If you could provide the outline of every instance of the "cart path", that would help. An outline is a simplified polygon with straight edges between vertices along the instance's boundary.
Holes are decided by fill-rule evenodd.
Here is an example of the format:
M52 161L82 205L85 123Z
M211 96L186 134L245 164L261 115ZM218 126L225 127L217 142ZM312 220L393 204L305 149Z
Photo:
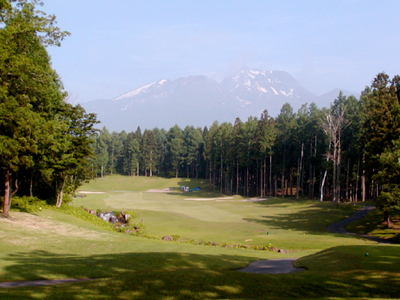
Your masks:
M41 280L21 281L16 281L0 282L0 288L14 288L23 287L42 286L55 285L67 283L81 282L82 281L94 280L95 279L87 278L83 278L79 279L65 279L45 280Z
M367 239L375 241L380 244L397 244L397 243L393 241L380 238L374 236L361 234L350 232L346 230L345 226L355 221L357 221L363 218L368 215L368 213L374 209L375 209L375 206L369 205L365 205L349 217L345 219L335 223L327 227L327 231L334 233L345 234L359 236L363 237Z
M289 258L285 259L276 259L257 261L251 263L245 268L238 270L238 271L242 272L260 274L284 274L298 272L306 270L303 268L297 268L293 266L293 262L297 260L297 258Z

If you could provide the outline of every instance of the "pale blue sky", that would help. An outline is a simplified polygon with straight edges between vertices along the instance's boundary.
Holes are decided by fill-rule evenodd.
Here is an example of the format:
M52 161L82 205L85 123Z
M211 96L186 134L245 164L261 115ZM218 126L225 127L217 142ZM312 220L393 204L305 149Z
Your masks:
M280 70L289 72L305 87L318 95L336 88L359 92L370 83L377 73L384 71L391 77L400 73L400 0L333 0L295 1L283 0L265 1L171 0L160 1L144 0L47 0L41 10L57 15L58 25L61 29L70 31L72 35L63 42L61 48L49 48L53 63L72 99L78 102L112 98L151 82L165 78L173 80L187 75L204 75L220 80L233 71L243 66L267 70Z

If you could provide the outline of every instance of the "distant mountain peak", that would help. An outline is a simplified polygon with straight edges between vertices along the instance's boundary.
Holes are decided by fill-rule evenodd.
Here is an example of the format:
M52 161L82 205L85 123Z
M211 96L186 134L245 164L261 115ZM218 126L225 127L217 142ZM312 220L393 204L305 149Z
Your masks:
M278 115L283 104L289 102L295 111L303 104L314 102L318 105L328 106L338 96L338 92L334 91L319 97L312 93L302 86L287 72L275 70L271 71L260 70L255 68L243 67L226 78L219 83L215 80L202 75L183 77L174 80L162 79L140 87L109 100L96 100L83 104L87 111L96 113L100 121L110 130L119 131L123 130L132 131L138 127L150 129L156 127L168 129L176 124L182 127L187 125L198 126L208 126L215 121L222 122L232 122L238 117L245 121L249 116L259 116L266 108L271 116Z

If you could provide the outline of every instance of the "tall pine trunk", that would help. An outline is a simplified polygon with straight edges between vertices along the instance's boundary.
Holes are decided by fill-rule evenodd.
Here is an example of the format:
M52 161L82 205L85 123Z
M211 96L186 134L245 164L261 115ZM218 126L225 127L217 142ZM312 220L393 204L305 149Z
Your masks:
M3 206L3 210L2 215L6 217L8 217L9 210L11 205L11 195L10 191L11 183L11 176L10 169L7 167L6 166L5 175L4 196Z
M361 180L362 196L362 201L365 202L366 198L366 189L365 172L365 154L363 154L363 167Z
M269 191L270 189L269 194L271 196L273 196L272 190L273 192L272 183L272 156L270 153L270 168L269 172L270 170L269 177L269 186L270 184Z
M62 203L63 199L63 191L64 189L67 176L68 175L64 175L62 179L62 183L60 191L58 195L57 194L57 198L56 207L60 207Z
M240 185L239 176L239 160L237 160L236 175L236 195L240 194L239 193L239 183Z

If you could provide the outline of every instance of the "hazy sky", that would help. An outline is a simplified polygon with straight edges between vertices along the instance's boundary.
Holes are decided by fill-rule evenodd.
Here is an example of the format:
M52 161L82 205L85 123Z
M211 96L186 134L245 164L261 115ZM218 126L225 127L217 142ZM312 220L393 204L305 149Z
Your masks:
M318 95L336 88L359 92L369 85L377 73L384 71L391 77L400 73L400 1L370 0L292 0L225 1L211 0L166 0L162 1L142 0L47 0L41 10L57 16L58 25L61 29L70 31L72 35L63 42L62 46L49 48L53 63L72 99L81 102L97 99L109 99L144 85L164 78L172 80L189 75L205 75L218 80L243 66L267 70L280 70L289 72L305 87Z

